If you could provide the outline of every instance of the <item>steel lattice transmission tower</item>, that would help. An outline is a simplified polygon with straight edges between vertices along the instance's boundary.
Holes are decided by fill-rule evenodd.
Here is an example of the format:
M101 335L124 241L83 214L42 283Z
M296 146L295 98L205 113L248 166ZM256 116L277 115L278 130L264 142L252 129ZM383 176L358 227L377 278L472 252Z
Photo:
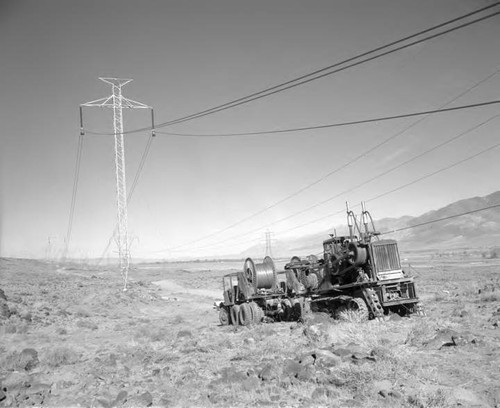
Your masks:
M120 269L122 277L124 281L124 290L127 290L127 284L130 261L130 252L128 230L127 197L126 188L125 160L123 126L123 109L151 109L152 127L154 137L154 124L152 107L146 105L136 101L123 97L122 92L122 87L132 81L132 79L108 78L98 78L102 81L112 86L112 95L80 105L80 118L81 134L84 135L83 122L82 107L94 107L109 108L113 109L113 124L114 130L115 152L116 189L117 199L117 234L116 238L118 249Z
M272 252L272 237L271 239L272 232L268 230L267 230L265 234L266 239L266 243L265 256L273 257Z

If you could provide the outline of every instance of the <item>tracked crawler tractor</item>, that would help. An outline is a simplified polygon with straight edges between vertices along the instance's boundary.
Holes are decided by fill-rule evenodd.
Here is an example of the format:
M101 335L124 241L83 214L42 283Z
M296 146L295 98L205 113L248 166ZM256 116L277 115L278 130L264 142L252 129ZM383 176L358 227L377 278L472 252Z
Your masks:
M277 271L273 260L269 257L265 257L262 263L255 263L250 257L245 260L242 272L228 274L223 277L223 289L224 301L217 306L221 324L246 325L259 323L264 320L271 321L302 321L308 312L327 312L334 318L342 317L342 312L349 310L357 314L360 319L365 320L382 317L392 312L402 315L417 314L422 315L423 311L418 298L413 278L406 275L402 268L396 240L379 239L379 233L375 231L373 220L362 204L361 226L353 212L347 206L347 220L349 228L349 236L332 236L323 242L323 258L318 259L314 254L301 259L295 255L285 266L283 271Z

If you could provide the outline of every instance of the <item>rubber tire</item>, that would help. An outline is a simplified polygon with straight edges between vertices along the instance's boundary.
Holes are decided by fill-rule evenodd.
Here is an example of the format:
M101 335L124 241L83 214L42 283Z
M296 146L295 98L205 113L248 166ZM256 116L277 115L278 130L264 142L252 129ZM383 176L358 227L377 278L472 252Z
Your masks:
M283 318L284 321L292 321L293 319L293 308L290 301L288 299L281 302L282 303L282 307L284 311Z
M348 308L357 312L359 315L361 321L368 321L369 319L370 313L368 307L366 303L363 298L357 297L352 299L349 303L349 304Z
M240 312L240 306L238 305L233 305L230 310L231 325L232 324L236 326L240 324L239 316Z
M241 305L240 306L239 317L239 321L241 325L245 326L249 326L253 321L252 310L249 304L245 303Z
M221 324L222 325L224 326L229 325L230 321L229 313L228 312L227 308L223 307L221 307L219 313L219 320Z
M293 320L296 321L300 322L303 321L303 309L302 305L300 301L296 301L292 306L292 312Z
M250 306L252 313L252 322L255 324L260 324L262 320L263 316L263 312L261 308L254 302L252 302L251 301Z

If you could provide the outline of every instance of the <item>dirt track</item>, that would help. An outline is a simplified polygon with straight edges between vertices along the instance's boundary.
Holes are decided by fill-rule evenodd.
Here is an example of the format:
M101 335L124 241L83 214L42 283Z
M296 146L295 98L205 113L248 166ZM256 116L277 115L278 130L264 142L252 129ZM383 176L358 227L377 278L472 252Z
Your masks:
M0 321L0 378L2 385L0 406L251 406L277 406L443 407L460 406L493 407L500 402L500 328L500 286L498 282L498 266L485 262L471 266L450 260L433 262L418 270L417 284L428 312L428 318L402 319L394 315L383 322L337 323L322 315L313 315L305 324L291 323L264 324L254 327L221 327L212 306L215 298L220 298L220 278L228 269L227 265L218 270L213 266L167 265L144 266L132 271L130 290L122 292L120 278L115 271L77 266L71 268L25 260L1 260L2 286L12 315Z

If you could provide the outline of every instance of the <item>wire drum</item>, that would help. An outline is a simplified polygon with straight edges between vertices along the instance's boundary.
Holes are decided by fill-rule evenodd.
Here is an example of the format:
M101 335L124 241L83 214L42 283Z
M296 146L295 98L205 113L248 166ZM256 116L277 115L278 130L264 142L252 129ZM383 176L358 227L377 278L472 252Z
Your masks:
M266 256L262 263L254 263L251 258L247 258L244 263L243 272L248 282L253 286L255 290L262 289L274 289L276 285L277 277L275 265L271 257Z

